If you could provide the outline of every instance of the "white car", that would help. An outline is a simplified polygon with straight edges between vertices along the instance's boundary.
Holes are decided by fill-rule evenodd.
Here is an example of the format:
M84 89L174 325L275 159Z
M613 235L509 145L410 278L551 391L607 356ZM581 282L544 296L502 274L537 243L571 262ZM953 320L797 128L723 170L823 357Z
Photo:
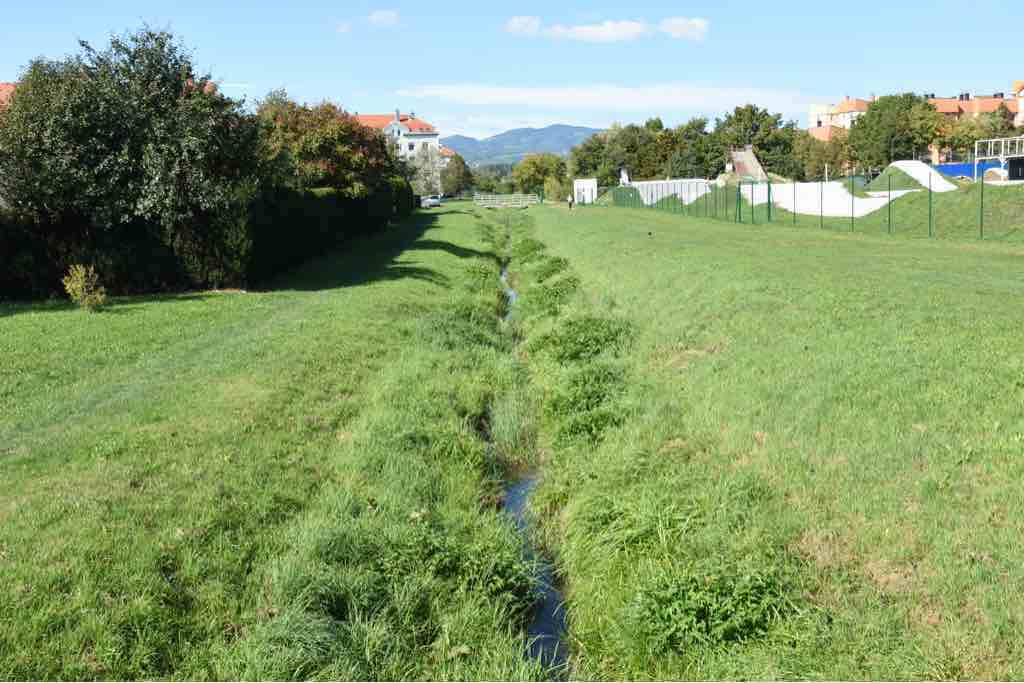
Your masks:
M421 197L421 208L435 208L441 206L441 201L440 196L436 195L432 195L428 196Z

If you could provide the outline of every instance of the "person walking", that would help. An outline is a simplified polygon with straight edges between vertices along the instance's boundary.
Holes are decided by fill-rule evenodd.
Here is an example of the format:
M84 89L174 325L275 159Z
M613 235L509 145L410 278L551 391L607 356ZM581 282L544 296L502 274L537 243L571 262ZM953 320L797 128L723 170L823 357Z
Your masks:
M567 198L568 206L570 211L572 211L574 207L574 197L571 193Z

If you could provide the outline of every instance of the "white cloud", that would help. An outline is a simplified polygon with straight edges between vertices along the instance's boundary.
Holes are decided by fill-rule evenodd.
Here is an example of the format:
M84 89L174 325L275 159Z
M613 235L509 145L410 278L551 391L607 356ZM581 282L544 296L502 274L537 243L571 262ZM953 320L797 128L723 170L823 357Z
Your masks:
M650 29L645 22L637 21L615 21L607 20L601 23L570 26L554 25L544 30L545 34L553 38L575 40L585 42L608 43L634 40L648 33Z
M336 27L336 32L339 34L348 34L351 30L351 24L347 22L340 22Z
M634 86L607 84L560 87L522 87L467 83L426 85L402 89L395 93L401 97L437 100L450 103L475 106L504 106L610 112L666 112L674 110L704 113L722 112L748 103L776 112L791 114L802 112L808 105L822 98L791 91L764 88L720 87L675 82Z
M541 26L541 21L539 17L533 16L515 16L508 20L505 26L505 31L509 33L530 36L539 34Z
M706 37L709 27L709 21L701 18L671 17L661 21L659 25L659 30L675 39L682 39L696 41L701 41Z
M377 10L368 15L368 21L372 24L379 27L391 27L399 24L399 13L395 10Z

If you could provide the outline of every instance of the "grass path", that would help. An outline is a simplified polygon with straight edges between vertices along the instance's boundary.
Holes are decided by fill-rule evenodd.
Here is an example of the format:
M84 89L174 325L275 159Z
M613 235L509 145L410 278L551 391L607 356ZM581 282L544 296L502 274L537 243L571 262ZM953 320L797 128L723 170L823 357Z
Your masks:
M421 216L293 273L269 291L119 300L105 313L89 314L54 305L0 307L0 566L0 676L7 678L406 678L529 678L541 674L522 660L522 615L532 598L530 572L516 535L495 508L481 505L498 487L473 422L500 388L506 343L497 328L499 292L493 243L479 218L456 208Z
M561 310L561 320L617 321L629 330L628 351L601 352L595 357L627 379L602 405L611 426L594 439L561 441L548 432L549 465L537 500L569 587L571 624L580 676L604 678L1016 678L1024 652L1018 629L1024 605L1012 587L1024 581L1020 543L1024 523L1015 503L1023 498L1024 351L1019 322L1024 252L1006 245L911 241L780 227L757 229L640 210L594 208L583 211L537 209L533 235L577 274L579 289ZM529 340L548 334L544 322L526 333Z

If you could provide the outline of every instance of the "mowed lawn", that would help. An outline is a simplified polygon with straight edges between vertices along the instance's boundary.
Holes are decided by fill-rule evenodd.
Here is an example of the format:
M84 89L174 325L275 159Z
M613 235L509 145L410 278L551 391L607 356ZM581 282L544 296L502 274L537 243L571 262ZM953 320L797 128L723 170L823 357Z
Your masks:
M621 423L595 446L551 449L537 508L545 518L567 587L577 670L582 677L729 678L1018 678L1023 676L1024 494L1024 250L1006 245L895 239L773 226L753 227L622 208L533 209L534 236L578 274L581 288L565 314L617 319L632 331L625 363L628 387L613 405Z
M499 327L498 265L484 223L463 206L420 215L292 273L266 291L119 299L96 315L55 304L0 306L0 678L522 678L540 674L523 659L522 616L532 597L531 570L511 524L480 500L493 499L498 484L472 420L485 412L507 351Z

